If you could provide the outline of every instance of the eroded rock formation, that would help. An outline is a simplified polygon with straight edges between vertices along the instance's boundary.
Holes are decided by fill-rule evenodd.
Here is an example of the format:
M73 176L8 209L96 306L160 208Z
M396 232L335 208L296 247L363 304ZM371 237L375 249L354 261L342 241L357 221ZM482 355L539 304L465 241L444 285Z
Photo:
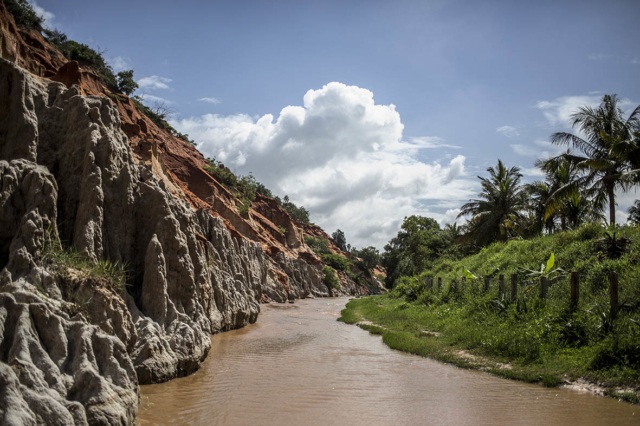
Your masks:
M261 301L285 302L296 298L328 296L330 292L322 280L322 261L304 244L304 231L273 200L259 196L247 218L239 214L234 196L201 168L205 161L195 148L158 127L139 112L130 98L110 95L93 73L63 59L40 35L18 29L0 3L0 57L0 84L0 424L134 424L141 384L159 382L193 373L208 354L211 334L244 326L257 320ZM366 295L380 284L369 276L365 287L341 273L341 289L333 294ZM127 270L127 286L121 286L85 264Z

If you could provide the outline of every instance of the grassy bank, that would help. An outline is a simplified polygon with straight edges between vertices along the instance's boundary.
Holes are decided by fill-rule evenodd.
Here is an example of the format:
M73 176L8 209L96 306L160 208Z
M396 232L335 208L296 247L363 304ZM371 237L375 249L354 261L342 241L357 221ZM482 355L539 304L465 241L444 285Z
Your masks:
M383 337L384 342L392 348L432 358L467 368L480 368L504 377L555 386L581 378L605 387L607 394L637 403L640 386L640 230L636 227L625 227L617 231L616 238L627 238L625 249L614 255L607 254L610 246L603 230L596 226L588 226L578 230L539 238L492 245L475 255L460 260L442 259L434 263L432 268L417 277L404 277L391 294L350 301L340 319L346 323L371 322L360 326ZM551 254L555 253L555 266L580 273L580 302L576 305L570 303L569 278L563 271L549 275L550 286L546 300L539 297L539 277L531 277L521 267L538 270ZM462 283L463 266L479 277L518 274L518 298L514 301L499 294L496 277L487 293L483 288L483 279ZM613 312L609 307L608 278L609 271L619 272L621 308ZM426 277L442 277L442 289L426 288Z

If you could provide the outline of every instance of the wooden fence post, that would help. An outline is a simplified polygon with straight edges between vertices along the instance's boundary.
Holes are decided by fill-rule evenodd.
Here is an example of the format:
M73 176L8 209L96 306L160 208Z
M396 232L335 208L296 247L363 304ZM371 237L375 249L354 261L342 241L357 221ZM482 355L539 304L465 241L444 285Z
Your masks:
M500 273L499 278L499 293L501 297L503 297L505 293L504 275Z
M516 300L517 294L517 274L512 274L511 277L511 300L514 301Z
M542 298L546 298L547 292L547 279L545 276L541 276L540 279L540 297Z
M489 276L485 276L484 281L484 291L487 292L489 291L490 283L490 278Z
M611 271L609 279L610 279L610 295L611 313L614 315L618 308L618 292L619 288L618 275L616 271Z
M572 272L571 273L571 286L570 290L571 298L571 302L573 305L577 305L579 300L579 277L578 272L574 271Z
M437 282L438 290L440 290L442 285L442 278L440 277L438 277Z

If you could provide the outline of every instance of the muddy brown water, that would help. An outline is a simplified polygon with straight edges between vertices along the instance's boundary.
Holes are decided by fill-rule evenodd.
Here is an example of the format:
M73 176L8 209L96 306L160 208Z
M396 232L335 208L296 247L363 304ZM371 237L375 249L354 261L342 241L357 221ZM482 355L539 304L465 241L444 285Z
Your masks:
M640 407L610 399L562 389L551 389L499 378L485 373L460 369L428 359L389 349L381 340L356 326L335 321L348 299L301 300L293 304L264 304L257 323L246 328L213 336L210 354L196 374L163 384L142 386L138 418L140 425L367 425L582 425L640 425Z

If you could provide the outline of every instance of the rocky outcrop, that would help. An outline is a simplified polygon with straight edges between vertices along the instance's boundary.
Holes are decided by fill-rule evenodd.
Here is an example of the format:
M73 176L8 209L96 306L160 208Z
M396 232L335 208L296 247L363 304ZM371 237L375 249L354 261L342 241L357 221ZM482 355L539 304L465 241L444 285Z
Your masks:
M0 60L0 139L2 191L0 195L0 268L4 269L0 297L2 388L7 396L2 412L5 419L18 419L24 413L32 422L41 423L52 412L62 425L70 422L100 424L131 423L136 413L138 383L157 382L194 372L210 348L209 334L250 324L257 319L263 284L274 287L272 265L259 245L243 238L232 238L222 219L171 195L165 184L148 169L134 161L126 136L120 130L119 114L107 97L82 97L78 90L58 83L39 80L7 61ZM90 265L107 259L114 264L128 265L130 288L112 288L105 277L94 277L85 271L43 259L43 248L46 239L67 241Z

